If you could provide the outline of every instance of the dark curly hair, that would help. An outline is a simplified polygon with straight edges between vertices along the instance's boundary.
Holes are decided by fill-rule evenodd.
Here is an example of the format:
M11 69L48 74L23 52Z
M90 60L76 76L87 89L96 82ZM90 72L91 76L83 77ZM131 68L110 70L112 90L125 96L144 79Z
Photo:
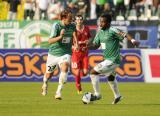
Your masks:
M60 18L61 20L65 18L70 14L72 14L71 10L68 8L66 9L64 9L60 14Z
M112 15L110 14L103 14L99 17L105 18L106 22L110 24L112 20Z

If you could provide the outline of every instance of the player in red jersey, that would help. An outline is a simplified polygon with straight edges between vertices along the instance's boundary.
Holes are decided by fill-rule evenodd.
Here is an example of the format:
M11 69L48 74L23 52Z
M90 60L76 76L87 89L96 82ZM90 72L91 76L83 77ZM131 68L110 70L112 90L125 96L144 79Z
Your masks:
M81 83L81 79L82 77L87 75L88 71L88 48L87 46L89 42L90 37L91 37L89 29L87 26L84 26L83 21L83 17L81 15L77 15L75 18L77 34L78 42L80 48L77 52L74 48L74 47L73 45L72 52L72 73L73 73L75 77L76 87L79 95L80 94L82 93Z

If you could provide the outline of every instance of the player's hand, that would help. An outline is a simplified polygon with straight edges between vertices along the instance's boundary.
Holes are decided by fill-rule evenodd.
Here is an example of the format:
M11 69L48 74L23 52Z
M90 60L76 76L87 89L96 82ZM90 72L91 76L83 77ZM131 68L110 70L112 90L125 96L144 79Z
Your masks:
M60 31L60 35L62 39L63 38L65 31L65 29L63 29Z
M75 51L79 51L79 46L77 45L75 45Z
M82 51L85 52L88 48L88 46L84 47L83 46Z
M89 43L89 40L86 40L85 43L87 47Z
M140 42L136 40L133 40L131 41L132 43L135 47L139 47L140 43Z
M65 29L62 29L60 33L60 35L64 35L65 31Z

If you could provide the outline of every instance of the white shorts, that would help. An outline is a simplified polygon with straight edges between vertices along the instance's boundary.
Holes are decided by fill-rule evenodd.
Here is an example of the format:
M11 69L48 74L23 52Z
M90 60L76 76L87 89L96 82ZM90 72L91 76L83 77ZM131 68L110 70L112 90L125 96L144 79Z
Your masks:
M112 73L115 74L115 68L119 66L119 64L116 64L109 60L105 60L101 62L94 67L94 70L99 73L103 75L104 75L108 76L112 74Z
M60 67L60 64L65 62L69 63L69 66L71 61L71 56L68 54L61 56L60 57L49 54L48 55L46 65L46 73L51 73L56 69L59 64Z

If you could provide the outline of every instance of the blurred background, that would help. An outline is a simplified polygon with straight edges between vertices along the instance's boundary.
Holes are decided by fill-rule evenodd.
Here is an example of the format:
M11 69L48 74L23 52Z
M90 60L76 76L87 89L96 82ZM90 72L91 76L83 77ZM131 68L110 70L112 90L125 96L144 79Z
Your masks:
M50 33L52 25L55 22L59 19L59 14L62 10L66 8L70 8L74 15L79 14L83 15L85 25L89 26L91 33L93 39L98 29L98 19L101 14L105 13L109 13L113 16L112 26L117 27L130 34L134 38L140 42L140 46L135 49L129 41L125 40L120 44L122 49L121 53L124 57L122 65L117 71L120 80L131 81L144 81L147 76L159 81L160 83L160 71L157 69L160 69L160 55L159 51L160 45L160 0L0 0L0 81L11 80L37 80L41 81L45 70L45 65L47 53L48 46L48 40ZM99 51L93 51L89 53L92 54L90 61L90 66L92 67L98 62L97 59L102 60L100 56L96 57L96 53L99 53ZM72 77L71 81L75 80ZM92 57L95 53L94 59ZM28 65L29 64L33 66L31 67ZM26 59L28 56L29 60ZM28 64L24 64L27 62Z
M70 8L75 16L78 12L78 14L82 14L85 20L85 24L89 26L93 37L95 36L95 31L97 31L97 25L99 16L104 13L108 13L112 14L113 19L112 24L113 26L117 26L123 30L129 33L136 39L141 41L140 48L160 48L160 28L159 24L160 12L160 0L0 0L0 18L1 24L0 29L9 28L4 26L8 23L13 23L13 28L18 30L15 31L24 31L24 26L25 28L28 23L25 22L45 21L51 24L59 18L59 14L62 10L66 8ZM42 39L47 39L50 32L45 30L44 34L38 32L32 33L32 38L36 38L35 40L40 44L42 44ZM130 48L133 46L125 40L122 45L123 48ZM1 44L0 48L8 48ZM45 47L46 44L45 41L41 47ZM3 33L0 37L2 38ZM10 46L9 48L14 46ZM17 48L21 48L20 46ZM40 26L39 29L40 32ZM29 39L32 40L34 39ZM26 45L29 46L31 45Z
M158 20L160 16L160 7L159 0L0 0L0 20L42 20L44 19L49 20L53 20L58 18L58 16L59 12L65 8L71 8L72 11L74 15L78 13L83 15L84 16L86 20L95 19L96 19L103 13L110 13L113 15L113 19L116 20ZM15 15L17 16L12 16Z
M70 116L94 116L117 116L121 115L128 116L160 116L160 92L158 92L160 87L160 17L160 0L0 0L0 116ZM103 13L112 13L113 21L111 22L112 26L117 27L130 34L134 38L140 42L140 46L135 49L129 41L125 40L121 43L122 64L116 69L116 77L119 82L120 91L124 97L124 99L118 106L110 105L113 98L110 88L106 84L107 78L101 77L100 80L105 83L101 83L101 88L103 99L85 107L82 104L81 100L82 96L77 95L77 92L75 88L75 78L70 71L68 77L68 82L74 82L66 84L63 92L64 100L56 102L53 98L53 96L56 90L58 84L52 83L49 86L49 94L45 97L41 97L41 86L45 70L46 62L48 51L48 40L53 23L57 21L60 12L67 7L71 9L74 16L78 13L83 15L85 25L89 26L92 37L93 39L98 29L98 17ZM98 50L89 51L89 67L93 68L97 63L103 61L102 51ZM82 78L83 92L92 92L89 74L87 76ZM58 82L59 70L56 70L54 76L50 81L54 82Z

